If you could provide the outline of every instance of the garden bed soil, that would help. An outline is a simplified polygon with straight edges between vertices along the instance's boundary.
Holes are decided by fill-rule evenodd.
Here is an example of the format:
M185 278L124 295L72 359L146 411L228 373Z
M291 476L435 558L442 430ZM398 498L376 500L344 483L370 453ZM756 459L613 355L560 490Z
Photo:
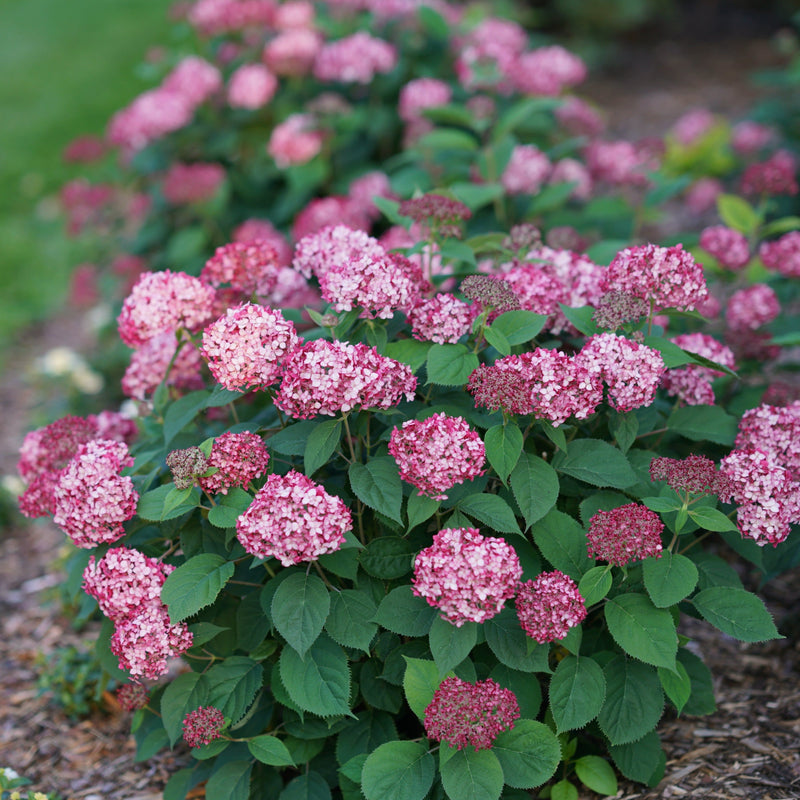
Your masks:
M69 718L36 689L42 655L71 644L90 648L96 628L76 632L52 596L63 576L55 565L63 547L63 535L48 522L28 524L21 520L0 533L0 766L9 766L34 781L30 789L54 793L67 800L157 800L169 775L189 760L184 744L138 763L129 731L130 718L108 698L107 709L77 721ZM744 645L701 622L689 620L681 630L692 640L712 672L719 710L707 717L679 717L667 712L658 729L668 758L664 780L652 790L624 780L616 797L625 800L687 797L693 800L787 800L800 798L800 624L797 601L800 595L800 573L796 570L772 581L760 591L786 639ZM688 109L704 106L734 118L744 114L758 95L746 78L753 70L775 65L775 53L766 38L715 43L669 42L642 49L628 48L616 69L592 78L582 92L607 110L612 135L636 137L662 132ZM87 349L91 342L77 317L66 315L31 333L7 360L0 396L4 414L0 418L0 473L11 474L36 396L24 379L26 364L59 343ZM756 588L756 575L742 574L748 588Z

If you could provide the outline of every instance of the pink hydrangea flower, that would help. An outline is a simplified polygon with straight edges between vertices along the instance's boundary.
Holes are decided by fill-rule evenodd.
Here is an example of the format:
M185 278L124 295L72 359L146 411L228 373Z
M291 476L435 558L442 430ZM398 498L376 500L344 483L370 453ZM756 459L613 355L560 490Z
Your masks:
M470 331L478 310L477 306L466 303L449 294L441 293L430 298L419 300L407 313L408 321L412 328L412 335L419 340L440 343L456 343L459 339Z
M126 396L136 400L144 400L156 390L160 383L166 380L167 385L186 391L203 389L202 368L203 362L199 351L192 342L182 342L176 356L177 341L174 332L166 331L151 338L133 352L121 382L122 391Z
M138 436L139 430L135 420L118 411L104 410L97 415L91 414L86 418L97 430L96 438L121 441L128 445L132 444Z
M452 97L452 89L446 82L433 78L421 78L410 81L404 85L399 94L398 113L403 121L410 123L423 118L422 112L426 109L448 104Z
M202 202L213 198L227 176L225 170L220 164L199 162L190 164L176 163L171 166L164 178L162 189L163 195L168 202L174 205L182 205Z
M284 235L278 231L270 221L265 219L249 218L242 223L233 231L232 238L234 242L246 244L264 243L272 247L276 254L277 263L282 267L291 264L292 248Z
M589 557L606 561L610 564L622 567L649 557L660 557L662 550L661 533L665 527L658 514L638 503L630 503L608 511L598 511L591 519L587 536Z
M535 579L520 584L515 601L517 615L524 632L540 644L563 639L571 628L576 627L585 619L587 612L584 601L574 581L567 575L557 570L542 573Z
M109 440L95 440L82 445L60 475L54 491L54 521L72 540L76 546L88 549L103 543L113 542L125 535L123 523L135 516L138 496L130 477L123 477L119 474L122 469L134 463L125 443Z
M593 141L583 150L587 166L593 179L607 183L613 186L626 186L643 187L649 184L648 171L657 168L657 161L648 149L635 143L623 140L616 141Z
M522 571L519 559L512 547L501 538L483 537L476 528L447 528L439 531L433 538L433 543L418 554L415 560L412 590L415 595L424 598L428 604L442 612L441 617L457 627L469 621L482 623L499 613L507 600L514 596Z
M83 589L97 600L102 613L113 621L121 620L136 614L144 607L161 607L160 593L167 576L174 570L173 566L164 564L134 549L118 547L109 549L99 560L92 555L83 573Z
M495 17L486 17L462 38L454 39L453 44L457 51L457 57L455 67L459 81L465 89L491 88L506 94L513 89L512 77L516 71L517 59L527 45L527 34L521 26L513 21Z
M311 70L323 44L323 40L318 32L305 28L298 28L284 31L267 43L262 54L262 58L269 69L277 75L283 76L298 77L308 74Z
M181 272L174 273L167 270L160 272L144 272L123 303L121 312L117 320L120 336L123 342L133 348L139 347L158 334L168 331L174 332L181 328L185 328L193 332L199 329L212 318L215 295L214 289L197 278Z
M185 622L173 624L170 620L166 606L148 606L131 616L126 616L116 621L110 644L111 652L118 657L120 669L126 670L135 678L143 677L154 680L167 672L167 663L168 659L182 655L192 646L193 636Z
M567 304L568 294L566 287L542 265L537 263L523 263L512 267L502 274L502 279L510 286L517 298L520 308L541 314L550 315L553 320L558 312L560 303Z
M548 179L552 170L552 166L547 156L534 145L515 145L510 158L501 176L500 181L507 192L512 195L523 194L537 194Z
M351 514L341 499L326 492L323 487L300 473L293 470L284 475L271 474L248 508L236 521L237 538L247 552L259 558L276 557L283 566L314 561L324 554L337 551L345 540L344 534L353 528Z
M610 406L623 413L652 404L660 381L666 369L660 353L656 350L612 333L605 333L589 338L579 354L579 359L592 372L600 376L608 386Z
M356 231L367 232L371 225L371 213L361 204L344 195L337 195L320 198L314 198L297 214L293 222L291 231L292 237L298 243L307 236L321 232L326 228L340 226Z
M711 381L725 373L699 364L690 364L685 367L669 369L662 378L661 384L670 396L674 396L687 405L712 405L716 402ZM711 336L697 332L698 333L684 334L671 338L672 342L687 351L704 357L731 369L736 369L735 359L731 350Z
M314 66L314 75L318 80L330 82L354 83L369 84L376 74L388 73L397 65L397 49L388 42L372 36L363 30L347 37L325 44L317 55Z
M494 741L500 733L513 728L513 723L521 715L515 694L490 678L472 684L453 676L443 680L434 693L431 703L426 707L424 714L425 735L430 739L446 742L450 747L461 749L470 746L477 750L490 749Z
M262 29L272 26L276 11L274 0L198 0L189 10L187 16L189 22L203 35L210 36L241 30L250 27Z
M263 306L247 303L228 310L224 316L205 328L201 352L217 382L229 390L264 389L279 379L282 369L282 360L298 345L298 338L293 324L285 319L279 310L274 310Z
M463 418L439 413L422 420L408 420L399 428L393 428L388 448L389 452L397 462L401 478L415 486L421 495L427 495L438 500L446 499L445 491L462 482L471 480L484 473L485 449L480 437Z
M749 245L746 237L739 232L723 225L707 227L702 231L699 242L701 247L711 254L722 266L732 270L740 270L747 265L750 259Z
M739 424L739 432L734 445L739 449L758 449L773 457L780 465L789 470L793 478L800 478L800 401L795 400L783 407L766 404L761 405L744 413Z
M149 696L146 689L142 684L134 683L130 683L121 685L116 691L116 699L122 709L131 712L146 707L149 701Z
M608 268L602 286L604 292L615 290L649 301L657 308L675 308L679 310L693 310L708 294L702 267L680 244L670 247L661 247L650 244L623 249L614 258Z
M797 165L793 156L785 150L780 150L771 155L766 161L750 165L745 171L741 179L741 191L747 195L796 195L799 190L796 178Z
M775 136L775 131L770 127L751 120L743 120L733 126L731 137L731 146L738 155L745 157L754 155L771 143Z
M514 85L517 90L523 93L536 96L558 96L564 89L573 87L583 82L587 75L587 67L581 58L562 47L557 45L551 45L518 55L513 76Z
M183 738L190 747L195 748L207 745L220 737L221 731L225 725L224 713L219 709L212 706L206 707L200 707L186 715L182 723Z
M151 142L186 126L191 122L194 112L194 106L189 99L175 92L158 87L140 95L126 107L115 113L108 125L107 136L109 142L131 151L140 150Z
M314 117L309 114L292 114L280 124L276 125L271 134L267 147L268 154L273 157L278 167L282 169L294 165L307 163L321 151L324 140L324 133L317 129Z
M603 121L596 109L590 105L586 101L574 96L569 96L564 101L562 105L555 109L556 118L566 131L577 136L595 137L601 133L605 126Z
M175 92L188 100L195 107L201 105L222 89L222 77L218 68L202 58L195 56L188 56L180 61L176 66L165 78L162 83L162 87L167 91Z
M693 454L683 459L676 459L664 457L658 457L651 460L649 471L652 481L664 481L677 492L683 492L691 495L714 494L719 494L725 491L727 480L716 468L715 462L703 456Z
M575 183L570 196L578 200L588 200L591 196L593 185L591 174L582 162L572 158L564 158L554 163L553 168L548 179L548 184Z
M396 198L392 190L388 176L382 171L373 171L365 174L351 183L348 192L348 196L352 204L365 215L373 220L379 218L382 213L375 204L374 198Z
M314 5L306 0L287 0L275 8L272 24L277 30L298 29L306 29L312 25L314 21L315 12Z
M766 284L758 283L737 291L729 298L725 313L725 319L728 326L735 331L753 331L776 319L780 313L780 305L775 291Z
M250 482L262 476L267 470L269 459L268 451L261 437L256 434L248 432L236 433L227 432L216 437L206 464L207 469L216 468L215 474L199 478L200 487L209 495L218 493L227 494L231 487L246 488Z
M278 87L278 81L274 74L262 64L243 64L231 76L228 83L227 92L228 103L232 107L253 110L263 107L272 99Z
M201 280L217 289L223 286L228 286L240 294L244 300L254 295L259 298L267 298L277 284L281 261L278 253L271 243L265 240L245 242L233 242L217 248L214 254L206 263L200 275Z
M702 214L714 208L718 197L724 190L722 183L718 179L709 177L703 177L694 182L687 191L686 196L686 203L689 210L696 214Z
M762 243L759 249L759 255L767 269L778 272L785 277L792 278L800 277L800 231L791 231L776 240Z
M291 417L304 419L319 415L335 416L338 412L347 412L357 407L385 409L397 404L405 396L410 402L416 389L416 380L409 366L378 354L376 349L360 343L353 345L336 341L316 340L305 343L294 351L285 361L283 378L274 403Z
M714 115L707 109L702 108L688 111L677 120L670 132L676 141L683 146L688 147L697 142L710 131L715 122Z

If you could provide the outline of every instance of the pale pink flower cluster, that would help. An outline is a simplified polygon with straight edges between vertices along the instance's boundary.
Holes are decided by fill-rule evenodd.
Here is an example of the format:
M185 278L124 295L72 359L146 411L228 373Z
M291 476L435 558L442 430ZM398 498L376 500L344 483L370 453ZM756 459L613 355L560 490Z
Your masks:
M133 615L143 607L160 607L162 604L160 594L167 576L174 570L174 566L164 564L134 549L123 547L110 548L99 560L92 554L83 573L83 588L88 594L96 599L103 614L114 622Z
M725 373L699 364L690 364L684 367L670 369L664 374L661 384L670 396L674 396L687 405L714 405L715 399L712 384L713 380ZM674 337L670 340L686 351L706 358L731 369L736 367L734 356L731 350L710 335L697 332Z
M348 197L354 207L361 213L372 220L378 219L382 213L374 203L374 197L395 199L388 176L383 172L375 170L365 174L351 182L348 191Z
M459 82L467 89L492 88L505 93L511 92L513 86L511 78L515 72L517 59L523 52L527 44L527 35L524 29L514 21L493 17L486 17L464 37L455 39L452 43L457 50L457 58L455 67Z
M392 359L379 355L376 349L361 343L353 345L337 341L320 340L309 341L295 349L285 361L283 378L275 398L275 404L291 417L304 419L319 415L334 416L340 412L347 412L357 407L386 409L400 402L403 397L412 401L416 388L416 379L408 366Z
M437 500L447 499L445 492L457 484L472 480L484 472L485 458L485 447L479 436L462 417L452 417L440 412L422 420L407 420L401 427L392 429L388 450L398 465L400 477L417 488L420 495L426 495Z
M139 347L155 336L166 331L175 332L181 327L196 332L213 316L214 289L199 279L183 272L160 271L143 273L123 303L121 312L117 320L120 336L123 342L133 348Z
M515 145L510 158L501 176L500 180L507 193L512 195L523 194L537 194L548 179L552 170L552 166L547 156L534 145Z
M733 126L731 134L731 146L738 155L745 157L754 155L771 143L775 136L775 131L770 127L751 120L743 120Z
M522 93L537 96L559 96L565 88L571 88L583 82L587 75L587 68L584 62L576 55L558 45L552 45L535 49L518 56L512 76L515 88Z
M69 235L74 236L78 235L88 226L100 224L105 217L109 206L115 199L115 188L109 184L103 184L91 183L84 179L76 179L68 182L61 188L59 195L60 203L68 218L67 225Z
M202 368L203 362L199 351L193 343L184 341L175 355L178 344L175 333L166 331L150 338L133 352L121 382L121 387L125 396L141 401L154 392L162 381L177 389L189 391L203 388Z
M299 344L293 323L285 319L279 310L249 303L227 309L226 314L204 329L201 354L207 360L210 371L219 384L231 390L264 389L276 381L281 374L283 359Z
M563 639L570 629L580 624L588 614L585 604L576 584L570 577L560 571L556 570L551 572L543 572L535 579L520 584L515 601L517 616L525 633L540 644Z
M593 141L583 150L589 172L594 180L604 182L614 186L622 186L645 187L651 182L646 173L656 168L658 164L651 151L647 148L627 140Z
M228 80L227 95L228 102L231 107L253 110L263 107L272 99L278 88L278 81L274 74L263 64L249 63L238 67Z
M135 683L131 683L120 686L116 691L115 696L118 703L123 710L131 712L146 707L149 701L149 696L146 689L143 685Z
M269 69L277 75L284 76L298 77L308 74L311 70L323 44L323 40L319 33L307 28L293 28L282 32L266 44L263 51L262 58Z
M131 104L117 112L112 118L108 126L107 137L110 142L133 151L141 149L151 142L183 127L190 123L196 108L222 88L222 79L218 68L198 57L185 57L165 79L159 87L139 95Z
M735 331L753 331L776 319L780 313L780 304L774 290L766 284L756 283L733 293L728 301L725 312L725 319L729 328Z
M279 30L306 28L312 25L314 21L315 11L314 5L308 0L286 0L279 5L275 9L272 25Z
M612 333L605 333L590 337L577 356L589 370L601 377L608 387L610 406L623 413L652 404L655 394L666 368L660 352L649 347Z
M237 538L247 552L259 558L276 557L284 567L299 563L314 561L324 554L337 551L345 540L344 534L352 529L352 519L349 510L341 499L326 492L323 487L297 471L292 470L285 475L271 474L248 508L236 521Z
M203 202L214 197L217 191L225 180L226 174L224 167L215 163L197 163L175 163L171 165L163 180L162 187L162 192L166 200L173 205L180 205Z
M364 205L344 195L337 195L313 199L295 216L291 230L293 241L298 242L307 236L320 232L326 228L340 226L344 226L350 229L365 232L370 228L372 219L372 210L368 212Z
M444 742L452 748L461 749L469 746L479 750L489 750L499 734L514 727L514 722L520 715L518 701L512 691L501 687L497 682L490 678L472 684L457 677L453 676L444 679L434 693L431 701L423 713L426 738Z
M687 191L686 196L686 203L689 210L696 214L702 214L710 210L715 207L718 196L725 190L719 178L703 177L694 182Z
M206 745L219 738L222 730L225 726L225 719L222 711L214 706L201 706L185 716L182 725L183 738L190 747L197 748Z
M212 475L199 477L199 482L202 489L209 495L218 493L227 494L229 489L233 487L245 488L254 480L266 473L270 455L261 437L256 434L248 432L235 433L227 432L215 438L206 465L207 469L217 469Z
M86 419L95 427L97 434L95 438L121 441L129 445L137 438L139 430L135 421L121 412L109 410L103 410L96 415L91 413Z
M739 431L735 444L738 449L755 448L774 458L780 465L789 471L793 479L800 479L800 401L795 400L784 407L766 404L744 412L739 424Z
M741 179L741 191L748 195L796 195L800 189L796 180L797 164L793 155L786 150L778 150L771 156L766 161L750 165L745 171Z
M502 273L502 279L510 286L517 298L520 308L541 314L552 315L554 320L556 314L560 311L559 303L567 304L568 296L566 287L541 264L537 263L522 263L511 267L508 271Z
M762 243L759 249L759 255L767 269L777 272L786 277L793 278L800 277L800 231L790 231L776 240Z
M548 179L548 184L574 183L570 197L583 201L588 200L592 193L593 183L590 172L584 164L576 159L570 158L563 158L553 164L553 168Z
M501 538L483 537L476 528L447 528L439 531L433 538L433 543L416 555L412 590L415 595L424 598L428 604L442 611L441 617L458 628L468 621L481 623L493 617L501 611L506 601L514 596L522 573L520 561L513 548Z
M476 305L463 302L451 294L439 293L430 298L420 300L406 313L414 338L424 341L429 341L441 344L458 342L461 337L470 331L478 310Z
M312 115L294 113L273 128L267 147L268 154L273 157L278 167L282 169L294 165L307 163L321 151L324 140L324 133L317 129L315 119Z
M675 308L679 310L693 310L708 294L706 283L702 268L680 244L670 247L660 247L652 244L648 244L625 249L619 252L609 265L602 284L603 292L615 290L649 301L656 308Z
M561 105L555 109L555 117L568 133L579 136L595 137L601 133L605 126L603 121L596 109L584 100L574 96L568 96Z
M644 506L636 503L631 503L606 511L599 511L591 517L588 534L588 557L606 561L610 564L622 567L649 557L660 557L662 550L661 535L665 527L658 514Z
M675 123L670 132L676 141L683 146L688 147L696 143L711 130L715 122L714 115L707 109L702 108L689 111L682 115Z
M397 49L387 41L372 36L363 30L347 37L325 44L317 55L313 71L316 78L323 81L333 82L369 84L376 75L390 72L397 64Z
M398 105L398 114L405 123L412 123L424 119L422 112L426 109L448 104L452 97L452 89L448 83L434 78L420 78L407 82L400 91Z
M758 449L735 449L721 461L721 472L728 480L726 491L720 493L720 499L724 502L734 502L738 505L737 516L737 525L743 537L754 540L760 547L769 544L776 546L788 537L792 524L800 523L800 487L790 471L780 464L773 455Z
M248 244L261 243L270 245L276 253L277 263L282 267L291 264L292 248L285 236L267 219L249 218L234 229L232 236L232 242Z
M716 225L704 229L701 233L699 242L700 246L714 257L721 266L733 270L740 270L746 266L750 259L749 245L746 237L740 232L723 225Z
M139 497L130 477L121 477L120 470L133 464L133 458L129 455L127 445L123 442L102 439L90 441L80 446L75 454L62 471L54 490L53 516L55 524L69 536L77 547L88 549L104 543L116 541L125 534L123 523L135 515Z
M248 27L266 28L272 24L276 12L274 0L199 0L188 10L188 22L205 36L213 36L218 34L241 30Z
M246 242L232 242L217 248L214 254L205 264L200 274L200 279L216 289L227 285L245 299L254 295L260 299L267 298L276 286L282 263L278 253L269 241L261 240Z

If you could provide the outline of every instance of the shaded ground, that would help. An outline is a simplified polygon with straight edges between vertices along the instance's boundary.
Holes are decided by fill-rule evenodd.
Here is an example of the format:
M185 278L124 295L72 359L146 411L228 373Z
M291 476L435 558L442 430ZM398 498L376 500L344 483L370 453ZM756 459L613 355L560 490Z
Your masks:
M58 792L67 800L158 800L168 775L179 767L186 751L163 754L136 764L126 716L117 710L75 723L37 694L37 654L83 640L91 643L92 630L78 635L47 596L62 578L52 565L61 548L62 534L46 523L6 530L0 537L0 766L9 766L34 780L33 790ZM654 800L661 798L788 800L800 797L800 639L796 626L800 574L796 571L766 586L762 594L788 638L763 644L741 644L702 623L690 621L684 630L696 643L713 674L719 709L715 714L700 718L666 716L659 727L668 760L665 778L654 791L624 781L617 796L626 800ZM628 50L617 70L590 80L583 92L608 111L612 135L639 137L662 132L685 111L702 105L735 118L745 113L757 95L746 80L750 71L776 63L767 40L731 40L710 49L707 45L665 42L656 47ZM25 364L57 343L88 347L90 342L77 319L62 318L27 338L25 347L12 354L0 391L0 473L12 471L35 397L22 378Z

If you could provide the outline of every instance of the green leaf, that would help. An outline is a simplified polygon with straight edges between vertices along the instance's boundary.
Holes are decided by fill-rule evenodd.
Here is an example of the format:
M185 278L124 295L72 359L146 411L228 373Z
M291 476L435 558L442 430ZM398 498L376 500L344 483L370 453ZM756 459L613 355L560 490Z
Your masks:
M548 663L549 645L540 645L526 635L521 627L515 610L507 607L494 617L482 624L487 643L500 662L510 668L524 672L551 672Z
M748 236L755 232L761 221L761 215L743 198L737 195L722 193L717 196L717 207L719 215L725 225Z
M622 453L627 453L636 438L639 428L639 420L633 413L623 413L612 414L609 420L609 429Z
M588 570L581 578L578 584L578 588L580 595L584 598L584 603L587 609L604 598L608 593L612 585L613 580L610 570L605 566L596 566Z
M433 344L429 351L427 362L428 383L438 384L444 386L464 386L471 374L479 365L478 357L462 344Z
M432 343L420 341L415 339L402 339L400 340L392 341L388 343L385 351L386 356L410 366L414 373L426 362Z
M321 633L330 609L331 602L329 593L323 581L317 575L302 573L293 573L279 585L272 599L271 608L271 617L276 629L297 652L302 658L313 643Z
M288 750L281 740L272 735L264 734L248 740L247 745L250 752L259 762L272 766L294 766L294 762Z
M486 456L502 482L506 483L509 475L516 465L522 452L523 440L522 432L515 423L511 422L504 425L497 425L487 430L484 439Z
M431 518L439 508L440 502L423 495L416 493L412 493L409 497L407 503L408 531Z
M169 743L172 748L182 735L182 723L187 714L207 704L208 690L208 684L204 675L191 672L179 675L172 682L168 684L161 698L160 706L163 726L169 737Z
M483 523L496 531L507 533L521 534L513 510L500 496L492 494L482 493L471 495L460 501L457 506L458 510Z
M618 654L605 665L604 672L606 683L606 700L598 716L599 725L612 745L626 744L640 739L654 728L661 716L664 704L663 692L655 668Z
M541 188L536 195L532 198L528 211L528 215L536 215L555 210L563 206L570 197L577 183L576 181L570 181L547 185Z
M563 779L552 785L550 793L550 800L579 800L579 796L577 788L570 782L566 779Z
M434 661L403 656L406 663L406 667L403 679L403 687L407 702L409 706L419 719L423 719L425 710L430 703L443 678Z
M443 676L466 659L477 642L478 632L478 625L473 622L467 622L458 627L437 616L434 620L429 633L430 649L441 676Z
M692 561L685 556L664 550L659 558L649 557L643 561L643 575L645 588L654 605L660 608L666 608L675 604L687 597L694 589L697 584L699 575L696 567Z
M562 659L551 679L549 691L550 706L558 733L583 727L597 716L603 705L606 695L606 683L602 668L597 662L587 656L576 657L571 655Z
M306 475L310 477L315 471L328 462L331 456L339 445L342 425L341 420L335 419L318 423L307 439L304 455L304 470Z
M504 187L498 183L491 183L479 184L467 182L457 182L450 185L449 189L456 199L468 206L473 211L491 203L496 199L503 196L505 192Z
M601 332L593 318L595 311L594 307L590 306L575 308L559 303L559 306L564 315L580 333L590 336Z
M209 688L209 704L219 708L227 719L233 724L237 723L245 714L263 683L263 665L245 656L230 656L222 662L214 665L206 674Z
M308 439L318 425L317 420L302 420L293 423L269 437L266 441L268 449L284 455L297 456L304 456Z
M498 141L518 127L527 123L534 117L550 111L562 103L554 98L535 97L533 98L525 98L516 102L505 111L499 118L493 129L492 135L493 141Z
M483 328L483 335L487 343L492 347L502 356L507 356L511 354L511 346L503 333L491 326Z
M295 778L287 784L276 800L331 800L332 796L330 788L324 777L319 773L312 770Z
M759 233L762 239L778 234L786 233L788 231L800 229L800 217L796 216L787 216L772 221L764 226Z
M720 406L713 405L679 406L671 415L665 424L668 429L693 441L708 441L724 445L733 445L738 431L738 422L736 418L726 413Z
M253 764L249 761L241 760L227 762L216 769L209 779L205 788L206 796L215 798L215 800L248 800L250 793L250 776Z
M574 518L563 512L553 509L542 519L532 526L531 533L537 547L554 568L566 574L577 582L595 563L587 556L587 544L586 531Z
M760 598L746 590L729 587L711 587L700 592L692 599L693 603L704 619L721 631L741 641L754 642L783 638L778 632L771 616Z
M137 504L136 513L139 518L149 521L164 521L176 518L195 509L200 504L200 491L195 487L191 488L185 501L167 511L165 509L165 504L170 496L174 497L175 488L173 484L169 483L148 491L141 495Z
M361 590L349 589L334 593L329 615L325 623L325 630L332 639L343 646L358 649L368 653L370 644L378 630L378 625L371 621L377 610L376 604L366 592Z
M684 648L680 648L678 654L678 661L685 669L691 681L691 694L683 709L684 713L699 716L713 713L717 707L715 699L711 672L698 656Z
M338 734L336 745L336 756L339 763L344 764L359 755L365 756L383 744L396 740L397 732L393 715L381 711L367 710L359 713L357 720L348 722L346 727Z
M684 665L677 661L675 671L669 670L662 668L658 668L658 675L665 693L676 708L679 715L688 701L691 694L691 679Z
M364 764L361 776L362 790L366 800L423 800L432 786L436 769L434 758L427 750L427 745L421 742L403 741L394 741L382 745L370 754Z
M170 404L165 413L163 432L165 445L169 445L176 435L194 419L207 405L210 394L206 389L187 394Z
M393 520L401 522L402 484L394 458L387 456L371 459L367 464L355 463L351 464L348 473L352 490L363 503Z
M189 630L192 634L192 646L196 647L211 641L218 635L223 632L231 629L228 627L219 626L209 622L200 622L189 626Z
M632 780L652 786L658 783L658 779L653 780L654 773L659 773L659 763L662 774L665 758L658 734L654 732L650 732L635 742L612 746L609 751L617 767L624 776Z
M467 132L451 128L437 128L418 139L414 147L418 150L424 150L428 149L448 151L456 151L473 152L478 149L478 142L474 136Z
M715 508L707 507L697 507L688 511L689 517L701 528L705 530L721 532L728 531L738 531L737 526L721 511Z
M518 719L511 730L503 731L494 741L492 751L497 757L502 767L505 783L513 788L528 789L541 785L552 777L561 759L561 749L557 738L549 728L542 723L528 719Z
M209 510L208 519L210 523L216 527L228 529L235 527L238 519L250 505L254 497L239 487L231 487L226 495L221 495L216 505Z
M644 344L649 347L659 351L665 366L669 369L695 363L694 357L668 339L661 337L650 335L644 337Z
M504 782L503 770L497 757L492 750L477 750L470 748L455 751L447 758L446 745L442 744L440 751L440 770L442 782L445 792L450 800L499 800Z
M420 597L415 596L410 585L406 584L395 588L386 595L380 603L377 612L372 620L388 630L403 636L421 637L428 634L436 614L436 609L428 605L426 601Z
M638 593L629 593L617 596L607 601L604 607L605 618L610 632L616 642L626 653L649 664L674 669L678 643L674 619L667 609L656 608L646 595Z
M513 493L528 527L532 526L546 515L554 506L558 498L560 488L557 474L552 466L537 456L524 452L520 457L510 476L510 481Z
M594 755L585 755L575 761L575 769L577 776L589 789L603 795L610 796L616 795L618 788L617 778L612 768L605 759Z
M641 503L651 510L660 513L667 513L679 510L681 506L680 502L672 498L666 497L654 497L646 497L641 499Z
M424 30L434 38L449 40L450 29L448 23L441 14L432 8L427 6L421 6L418 10L418 17L423 26Z
M502 313L493 321L491 327L503 334L510 345L516 345L523 344L534 339L542 330L548 318L547 314L538 314L525 310L514 310Z
M569 443L566 453L558 452L553 460L553 466L558 471L598 487L610 487L623 489L637 483L638 479L625 455L618 449L605 441L594 439L576 439Z
M412 570L414 557L416 551L409 541L403 538L395 536L387 536L374 539L358 555L359 561L366 572L371 576L384 580L392 580L400 578Z
M496 664L492 670L489 676L503 687L512 691L517 699L519 705L521 716L527 719L532 719L536 718L541 707L542 693L539 682L533 674L512 669L503 664Z
M350 684L350 674L347 656L344 650L323 633L307 651L304 660L292 647L284 647L279 660L281 681L293 702L302 709L323 717L346 715L352 716L349 706Z
M161 599L168 606L170 619L173 624L184 620L214 602L219 593L234 573L235 565L216 554L205 553L193 557L177 568L168 576L161 590Z
M220 385L216 385L213 389L205 405L208 408L217 408L227 405L244 396L244 393L237 390L230 390L225 388Z

